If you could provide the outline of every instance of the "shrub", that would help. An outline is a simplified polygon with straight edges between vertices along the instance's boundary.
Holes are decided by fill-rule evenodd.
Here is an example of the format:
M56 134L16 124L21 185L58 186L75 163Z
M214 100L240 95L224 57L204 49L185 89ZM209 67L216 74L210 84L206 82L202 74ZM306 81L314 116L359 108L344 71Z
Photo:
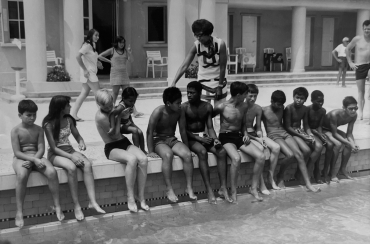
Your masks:
M185 78L197 78L198 68L198 62L195 63L197 64L191 64L189 68L185 71Z
M69 73L63 68L65 67L59 66L54 66L52 71L48 73L47 77L47 81L50 82L68 81L72 80L71 79Z

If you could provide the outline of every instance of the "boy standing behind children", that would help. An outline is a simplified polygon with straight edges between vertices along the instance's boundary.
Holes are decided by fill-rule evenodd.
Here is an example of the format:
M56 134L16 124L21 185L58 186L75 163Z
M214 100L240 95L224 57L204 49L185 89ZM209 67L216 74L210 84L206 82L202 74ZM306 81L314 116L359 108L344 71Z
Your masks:
M273 189L280 190L280 189L276 184L274 180L274 172L277 164L280 151L280 146L275 142L268 137L264 137L262 132L261 125L262 107L256 104L255 104L259 91L257 86L254 84L248 84L248 91L246 99L246 102L248 106L248 112L246 115L246 124L248 135L251 139L257 142L263 146L269 148L271 153L270 154L270 168L269 172L268 179ZM263 194L270 194L265 185L263 178L263 174L261 174L260 185L260 189ZM253 125L254 120L256 120L255 127Z
M197 198L193 191L192 181L193 179L193 167L192 154L188 146L188 142L186 130L185 112L181 109L182 95L180 90L175 87L169 87L164 90L163 95L163 100L164 104L156 108L151 114L147 130L147 137L148 157L157 157L157 153L162 159L162 170L164 177L167 190L166 194L169 201L177 203L178 199L173 189L171 181L172 171L172 163L174 154L180 157L183 162L183 168L185 173L187 184L186 191L191 199L196 200ZM176 126L178 122L182 140L182 142L178 141L175 136Z
M312 133L316 136L316 138L320 139L322 143L326 148L325 157L324 167L322 171L322 180L319 167L320 163L320 157L316 160L315 165L314 172L314 176L316 183L321 183L326 182L328 185L330 182L330 178L328 178L328 168L332 159L333 153L333 143L329 139L327 135L322 131L322 126L325 114L326 114L326 110L322 107L324 102L324 95L320 90L316 90L311 93L311 97L312 105L307 107L308 111L308 124L310 128Z
M308 125L308 109L304 104L308 96L308 92L306 88L302 87L299 87L293 90L293 98L294 102L286 107L284 111L284 124L285 128L289 134L293 136L300 149L303 154L305 162L309 162L307 164L308 176L310 177L312 169L314 164L320 156L323 147L322 143L318 138L313 135L309 126ZM297 169L296 179L303 181ZM301 125L303 121L303 129Z
M34 124L38 107L32 100L21 100L18 106L19 117L22 121L21 123L13 128L11 132L11 142L14 153L13 168L17 176L16 187L16 200L17 210L15 220L15 225L22 228L24 224L23 215L23 206L25 197L28 178L32 170L35 170L41 173L47 177L49 186L54 202L56 214L59 221L64 220L64 215L61 209L59 201L59 183L56 171L52 164L47 159L43 158L45 148L44 135L43 129L39 126Z

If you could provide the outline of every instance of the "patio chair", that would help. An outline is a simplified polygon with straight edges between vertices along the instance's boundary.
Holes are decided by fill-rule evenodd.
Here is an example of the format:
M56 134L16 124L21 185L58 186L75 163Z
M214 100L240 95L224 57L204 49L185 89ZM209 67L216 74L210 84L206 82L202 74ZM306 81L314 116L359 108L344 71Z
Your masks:
M263 49L264 53L264 71L268 70L269 68L270 72L272 70L272 66L271 59L274 53L274 48L265 48Z
M46 51L47 61L48 62L46 63L53 62L56 64L52 66L47 65L47 68L51 68L55 66L61 66L63 59L59 57L56 57L56 55L55 50L50 50L52 51Z
M291 63L291 47L287 47L289 48L286 48L286 70L288 70L289 63Z
M248 69L248 66L252 66L253 72L255 72L256 62L256 57L254 53L247 53L243 54L241 62L242 71L244 72L244 66L247 66Z
M237 74L237 68L238 70L237 64L238 66L238 54L230 54L229 48L227 48L227 61L228 73L230 73L230 66L234 65L235 67L235 74ZM233 60L230 59L233 58Z
M167 66L167 57L162 57L160 51L146 51L147 57L147 62L146 77L148 77L148 69L151 68L152 68L153 79L154 77L155 79L155 67L159 67L161 68L161 72L160 77L162 77L162 75L163 67Z
M281 70L282 72L283 68L284 61L283 58L283 54L281 53L274 53L271 59L271 65L272 69L271 72L274 68L275 70L275 64L280 64Z

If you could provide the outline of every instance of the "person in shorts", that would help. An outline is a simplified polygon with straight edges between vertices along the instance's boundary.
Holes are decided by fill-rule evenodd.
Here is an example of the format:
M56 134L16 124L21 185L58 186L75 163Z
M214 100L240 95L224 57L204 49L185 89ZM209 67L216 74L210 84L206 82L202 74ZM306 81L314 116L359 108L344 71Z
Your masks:
M332 52L333 57L337 60L339 66L339 70L337 78L337 86L339 86L339 83L341 77L342 79L342 87L346 87L345 83L346 75L347 70L349 66L348 63L346 56L345 50L349 42L349 38L348 37L344 37L342 41L342 44L338 45Z

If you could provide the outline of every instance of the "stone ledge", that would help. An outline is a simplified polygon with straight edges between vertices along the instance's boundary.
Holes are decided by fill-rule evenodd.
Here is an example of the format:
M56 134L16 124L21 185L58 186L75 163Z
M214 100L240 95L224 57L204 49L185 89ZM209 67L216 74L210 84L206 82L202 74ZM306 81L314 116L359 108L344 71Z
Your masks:
M90 158L93 163L93 172L95 180L119 177L125 176L125 165L115 161L104 159L101 156L96 159L92 159ZM0 191L15 189L16 179L15 172L8 173L10 172L0 173ZM34 187L46 185L48 184L47 179L38 172L32 171L28 180L27 187ZM159 158L148 158L148 164L147 173L150 174L160 173L162 160ZM56 168L60 184L68 182L66 171L60 168L56 167ZM173 171L178 171L183 170L183 166L182 161L179 157L175 156L173 162ZM361 150L370 149L370 139L363 139L361 140L356 140ZM217 166L215 154L208 153L208 165L211 167ZM252 158L245 153L239 152L243 163L248 163L253 162ZM199 161L197 156L193 156L194 169L199 168ZM83 178L82 172L78 169L78 180L82 182ZM230 160L228 157L228 164L230 164Z

